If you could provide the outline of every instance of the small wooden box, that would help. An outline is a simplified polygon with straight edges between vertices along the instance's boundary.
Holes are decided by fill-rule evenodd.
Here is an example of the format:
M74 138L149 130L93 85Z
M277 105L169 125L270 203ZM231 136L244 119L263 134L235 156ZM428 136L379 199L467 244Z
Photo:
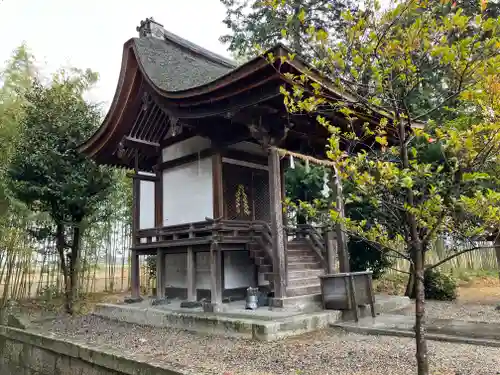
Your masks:
M358 306L366 305L370 305L372 316L375 317L374 302L374 295L372 281L372 271L365 271L363 272L337 273L320 276L323 305L324 309L340 310L345 311L353 311L356 322L358 319Z

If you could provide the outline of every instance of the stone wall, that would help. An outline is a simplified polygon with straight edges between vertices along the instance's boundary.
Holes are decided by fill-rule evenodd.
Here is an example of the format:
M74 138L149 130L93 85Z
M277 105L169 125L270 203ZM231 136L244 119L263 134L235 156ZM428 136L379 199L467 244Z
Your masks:
M44 334L16 329L0 325L0 375L7 375L123 375L182 375L182 373L137 359L126 358L120 354L107 349L91 348L82 344L77 344L57 338L49 337Z

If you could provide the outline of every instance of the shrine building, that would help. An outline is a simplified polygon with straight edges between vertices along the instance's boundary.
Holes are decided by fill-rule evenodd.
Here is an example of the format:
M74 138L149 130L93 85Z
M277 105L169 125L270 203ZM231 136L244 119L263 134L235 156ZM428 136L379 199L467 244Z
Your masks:
M108 113L100 127L78 150L101 164L133 169L133 208L131 278L133 300L140 300L140 256L157 255L157 299L178 298L191 302L206 300L206 311L218 311L226 300L244 298L248 287L268 288L272 296L271 305L281 307L299 301L314 301L320 297L319 275L336 270L330 247L336 247L310 225L289 229L283 215L284 177L287 160L279 150L286 150L322 159L326 158L325 146L330 133L311 116L289 114L284 104L280 86L291 87L284 73L303 74L319 84L330 97L343 98L331 82L323 78L299 58L282 59L292 52L280 44L268 51L276 57L273 63L261 56L239 65L169 32L151 18L138 26L139 36L124 43L121 71L115 95ZM346 118L331 110L323 115L339 126L347 125Z

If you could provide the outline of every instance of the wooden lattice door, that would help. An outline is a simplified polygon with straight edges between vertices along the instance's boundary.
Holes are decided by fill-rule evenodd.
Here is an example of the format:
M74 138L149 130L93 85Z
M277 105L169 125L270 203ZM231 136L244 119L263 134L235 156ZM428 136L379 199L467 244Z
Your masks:
M269 211L269 200L268 177L267 171L231 164L224 163L223 168L224 194L224 208L225 218L231 220L263 220L268 221L270 216Z

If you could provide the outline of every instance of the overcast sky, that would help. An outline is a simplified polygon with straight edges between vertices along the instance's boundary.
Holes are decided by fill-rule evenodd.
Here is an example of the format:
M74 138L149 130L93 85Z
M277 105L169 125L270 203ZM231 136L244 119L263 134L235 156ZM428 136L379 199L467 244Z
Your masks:
M177 34L214 52L227 56L226 48L217 39L227 31L222 21L226 12L219 0L65 0L0 0L0 63L6 61L16 47L25 41L37 59L42 64L45 74L64 66L72 66L83 69L90 68L100 74L100 82L91 94L90 99L103 103L106 109L110 104L116 88L121 62L123 45L128 39L137 35L136 28L143 19L150 17L163 24L167 30Z

